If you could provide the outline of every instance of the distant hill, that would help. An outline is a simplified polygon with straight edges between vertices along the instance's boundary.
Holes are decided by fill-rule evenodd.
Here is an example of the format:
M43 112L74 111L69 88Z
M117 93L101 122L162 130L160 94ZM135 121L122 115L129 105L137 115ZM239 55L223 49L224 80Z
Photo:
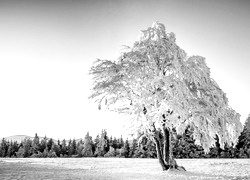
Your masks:
M34 138L26 135L13 135L15 136L4 137L5 140L8 141L14 141L12 142L17 141L18 143L22 143L20 142L23 141L25 139L32 139ZM1 140L3 139L2 137L0 141L3 141Z
M3 138L7 141L14 141L12 142L17 141L19 143L21 143L24 139L28 139L33 140L34 137L29 136L25 135L15 135L13 136L6 137L2 137L0 138L0 142L1 142ZM39 139L40 141L45 137L40 137L39 135ZM76 139L76 143L77 143L82 139ZM58 143L56 142L58 141L53 139L54 143ZM69 140L66 140L66 144L68 144ZM47 138L48 140L51 138ZM61 139L60 142L62 141ZM72 138L71 140L73 140ZM82 140L84 140L83 138Z

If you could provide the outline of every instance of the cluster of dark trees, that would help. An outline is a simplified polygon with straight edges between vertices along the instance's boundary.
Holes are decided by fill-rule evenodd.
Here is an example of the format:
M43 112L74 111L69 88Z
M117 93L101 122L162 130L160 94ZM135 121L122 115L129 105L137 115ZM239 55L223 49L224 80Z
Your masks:
M3 138L0 144L0 157L16 157L20 158L25 157L23 158L30 157L32 158L37 157L109 157L111 156L128 157L128 154L130 147L128 140L124 140L121 135L121 138L116 138L108 137L106 130L102 130L101 135L98 134L94 140L88 133L87 133L84 139L75 140L75 139L67 141L65 139L61 141L60 140L56 141L51 138L46 138L48 137L40 138L36 133L34 139L24 139L20 144L16 141L7 141ZM133 141L135 146L137 141Z
M154 142L146 137L140 139L140 143L138 143L139 137L129 141L128 139L124 140L123 138L109 137L106 130L102 130L101 134L94 139L87 133L84 139L76 140L75 139L67 141L66 140L60 141L56 141L51 138L39 138L37 133L33 139L24 139L21 143L15 142L10 142L3 139L0 144L0 157L15 157L19 158L26 157L98 157L114 157L137 158L156 158L157 155ZM216 137L217 142L215 147L210 148L210 152L206 154L201 146L195 145L192 135L192 129L188 127L183 135L176 135L173 141L173 152L175 158L250 158L250 115L246 121L244 128L238 140L238 144L235 146L226 144L224 149L222 149L218 141L218 137Z

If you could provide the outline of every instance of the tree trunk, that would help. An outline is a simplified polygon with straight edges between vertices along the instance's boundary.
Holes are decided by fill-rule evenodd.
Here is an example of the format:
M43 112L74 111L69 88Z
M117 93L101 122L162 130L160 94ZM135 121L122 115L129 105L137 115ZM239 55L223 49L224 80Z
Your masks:
M161 140L159 136L159 132L155 129L155 134L154 139L156 146L157 156L160 164L163 170L176 169L186 171L184 167L180 166L179 167L173 157L173 153L172 138L172 132L170 129L163 126L163 142L161 142ZM162 147L163 145L163 149Z
M164 170L168 170L170 168L166 166L162 156L162 152L161 145L159 138L159 135L157 138L155 135L154 139L156 146L157 156L160 164L163 170L164 172Z
M171 157L170 156L170 147L171 141L170 132L167 128L163 127L163 138L164 136L163 143L163 148L164 150L163 149L164 162L169 165L170 165L170 161Z
M173 154L172 137L172 132L169 128L163 127L163 135L164 137L163 142L164 140L163 145L164 152L163 150L164 161L167 166L172 169L176 169L178 167L176 161L174 159Z

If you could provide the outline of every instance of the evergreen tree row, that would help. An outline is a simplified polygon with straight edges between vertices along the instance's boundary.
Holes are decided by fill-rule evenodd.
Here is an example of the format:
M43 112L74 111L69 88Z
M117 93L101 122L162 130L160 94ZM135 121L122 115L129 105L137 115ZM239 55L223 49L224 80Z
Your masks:
M154 142L146 137L140 139L140 145L138 145L139 137L131 140L126 139L125 142L122 136L119 138L108 137L107 130L102 130L101 134L97 135L95 139L94 139L87 133L84 138L77 141L75 139L67 141L66 140L60 141L55 141L51 138L44 137L40 139L36 133L34 139L25 139L20 143L7 141L3 138L0 144L0 157L15 157L20 158L33 157L31 158L40 157L46 158L47 157L113 157L136 158L156 158L156 151ZM235 146L226 144L224 149L221 148L218 137L215 137L216 141L216 146L211 148L208 154L205 154L202 147L196 145L192 136L192 130L189 126L183 135L176 135L173 141L174 158L250 158L250 115L246 121L242 132L238 140L238 144Z
M12 157L23 158L32 157L30 158L41 157L43 158L48 157L134 157L134 153L130 152L130 144L128 140L124 141L123 137L117 138L108 137L106 130L102 130L101 135L98 134L94 140L87 132L84 139L76 140L75 139L67 141L65 139L62 141L56 141L51 138L46 138L48 137L40 138L36 133L34 139L26 139L19 143L16 141L7 141L3 138L0 144L0 157ZM135 151L137 147L137 140L131 141L134 143L131 148Z

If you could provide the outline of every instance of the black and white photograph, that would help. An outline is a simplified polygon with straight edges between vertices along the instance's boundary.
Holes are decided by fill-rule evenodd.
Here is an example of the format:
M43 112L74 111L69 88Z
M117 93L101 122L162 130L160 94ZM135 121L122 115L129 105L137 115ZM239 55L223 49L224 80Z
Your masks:
M0 0L0 180L149 180L250 180L250 1L245 0L93 0Z

